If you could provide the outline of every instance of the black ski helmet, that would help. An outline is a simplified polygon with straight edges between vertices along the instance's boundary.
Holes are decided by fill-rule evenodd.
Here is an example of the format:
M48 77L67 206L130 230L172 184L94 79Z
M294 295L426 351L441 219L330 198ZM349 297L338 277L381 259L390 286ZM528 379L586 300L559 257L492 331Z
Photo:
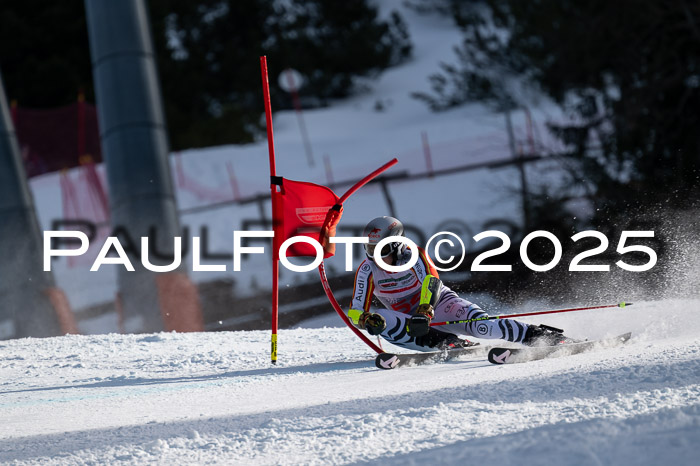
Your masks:
M404 229L403 225L398 219L388 216L382 216L374 219L368 223L363 232L363 236L368 237L369 242L364 245L367 257L373 260L374 250L377 244L383 239L392 236L404 236ZM406 245L402 242L392 242L383 247L381 257L387 257L395 253L397 257L403 253Z

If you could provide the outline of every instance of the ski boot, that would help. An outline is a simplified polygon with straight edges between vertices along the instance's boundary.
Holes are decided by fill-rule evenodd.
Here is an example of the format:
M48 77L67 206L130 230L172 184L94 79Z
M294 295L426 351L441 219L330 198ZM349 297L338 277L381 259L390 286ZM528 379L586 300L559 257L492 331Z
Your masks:
M479 343L474 342L464 339L458 337L452 334L448 334L449 336L437 344L436 348L442 351L446 351L456 349L469 347L479 345Z
M533 325L529 325L522 342L523 345L530 346L554 346L558 345L578 342L579 341L568 337L563 334L563 330L545 325L541 325L537 326Z
M479 344L460 338L454 334L440 331L430 328L427 334L416 338L415 343L421 346L437 349L441 351L467 347Z

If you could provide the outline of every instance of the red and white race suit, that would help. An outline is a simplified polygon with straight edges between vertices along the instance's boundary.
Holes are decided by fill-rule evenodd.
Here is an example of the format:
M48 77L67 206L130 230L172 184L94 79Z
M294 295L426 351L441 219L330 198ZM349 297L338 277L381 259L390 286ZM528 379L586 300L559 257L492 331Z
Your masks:
M387 325L381 336L393 344L413 349L428 351L435 349L426 345L426 339L412 337L408 334L406 322L415 312L419 304L422 282L429 275L439 277L433 263L425 251L418 247L418 262L410 269L403 272L388 272L367 257L356 270L351 309L369 312L373 296L377 298L385 308L373 310L385 318ZM483 320L465 324L456 324L441 326L430 330L487 339L503 339L514 342L521 342L526 333L527 325L512 319L500 319L498 320ZM488 316L479 306L461 298L448 287L441 283L440 296L434 308L434 322L475 319ZM411 258L411 250L407 247L404 254L398 257L394 265L399 266L406 264Z

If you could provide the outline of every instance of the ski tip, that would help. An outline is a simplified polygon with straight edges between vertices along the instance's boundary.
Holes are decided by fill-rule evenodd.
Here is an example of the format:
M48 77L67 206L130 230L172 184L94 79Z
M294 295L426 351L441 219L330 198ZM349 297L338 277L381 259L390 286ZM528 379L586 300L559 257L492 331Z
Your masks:
M398 366L400 362L398 355L390 353L381 353L376 356L375 363L376 367L381 369L388 370L392 369Z
M511 349L507 348L492 348L489 352L487 357L489 362L493 364L504 364L508 363L512 353Z
M631 302L626 302L624 301L619 304L620 309L621 308L625 308L625 307L633 305L633 303Z

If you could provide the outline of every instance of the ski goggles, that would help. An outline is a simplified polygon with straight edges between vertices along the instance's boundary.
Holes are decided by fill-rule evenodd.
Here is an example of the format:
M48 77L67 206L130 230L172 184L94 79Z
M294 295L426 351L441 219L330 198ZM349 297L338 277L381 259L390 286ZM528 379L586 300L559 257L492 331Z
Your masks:
M384 254L380 254L380 257L385 258L391 255L395 251L396 247L396 243L390 243L383 246L383 251L389 250ZM368 257L373 258L376 246L376 244L367 243L364 246Z

